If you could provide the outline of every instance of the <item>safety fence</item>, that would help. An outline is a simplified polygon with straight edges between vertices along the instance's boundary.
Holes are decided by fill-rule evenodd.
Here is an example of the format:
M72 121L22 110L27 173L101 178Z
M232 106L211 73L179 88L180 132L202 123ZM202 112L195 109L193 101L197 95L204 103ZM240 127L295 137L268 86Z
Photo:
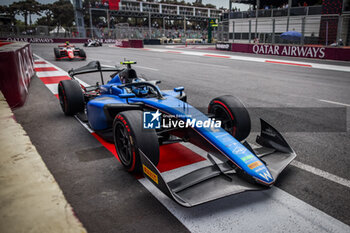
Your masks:
M115 26L113 28L101 27L85 28L87 38L106 39L157 39L161 38L176 39L196 39L203 40L207 39L207 30L194 30L172 29L166 29L151 27L152 28L143 27ZM0 29L0 38L11 37L16 38L20 37L41 38L84 38L79 33L76 27L60 27L38 26L33 27L15 26L7 26L3 25ZM214 36L217 34L214 31Z
M350 46L350 14L336 15L337 14L327 15L323 15L298 15L287 17L269 17L247 18L240 18L232 19L229 21L224 21L219 24L218 31L218 40L223 42L246 43L255 43L286 44L300 44L335 46ZM282 34L289 31L297 32L294 38L282 36L284 35Z

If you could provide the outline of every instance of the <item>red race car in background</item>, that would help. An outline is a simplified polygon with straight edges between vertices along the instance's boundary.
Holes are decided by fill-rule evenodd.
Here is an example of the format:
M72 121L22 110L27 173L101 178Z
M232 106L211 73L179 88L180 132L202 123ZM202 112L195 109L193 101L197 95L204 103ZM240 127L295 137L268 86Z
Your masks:
M58 48L54 48L55 58L57 60L67 59L71 60L76 59L86 60L86 54L84 50L69 44L69 42L64 43L66 44L60 45L59 44Z

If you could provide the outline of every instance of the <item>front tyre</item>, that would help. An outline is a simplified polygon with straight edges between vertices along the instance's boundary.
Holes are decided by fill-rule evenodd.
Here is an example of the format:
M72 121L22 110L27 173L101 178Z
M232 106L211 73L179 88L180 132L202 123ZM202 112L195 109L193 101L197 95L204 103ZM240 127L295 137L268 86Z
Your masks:
M114 119L113 126L114 142L118 157L123 166L130 172L134 172L138 173L142 172L141 161L140 162L139 148L148 157L155 166L157 166L159 159L159 148L158 137L154 129L143 129L142 124L143 111L133 110L119 113Z
M225 95L213 99L209 104L208 109L208 113L213 114L216 120L220 120L222 123L222 128L224 129L239 141L243 141L250 133L251 129L251 123L249 114L247 110L241 101L236 97L229 95Z
M84 50L82 49L80 49L79 52L79 56L84 60L86 60L86 54Z
M75 80L62 80L61 82L60 80L58 87L59 101L62 109L66 116L67 115L74 115L84 110L84 97L80 84Z
M55 59L58 60L59 60L61 56L60 57L60 52L58 48L54 48Z

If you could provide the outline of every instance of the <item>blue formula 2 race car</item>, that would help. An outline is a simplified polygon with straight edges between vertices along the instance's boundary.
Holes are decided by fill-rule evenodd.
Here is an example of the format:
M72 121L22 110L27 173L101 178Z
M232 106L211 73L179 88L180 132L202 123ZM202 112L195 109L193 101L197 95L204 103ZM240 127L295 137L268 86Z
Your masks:
M138 77L136 71L130 67L136 62L125 61L121 63L127 67L121 68L100 65L99 61L94 61L83 67L69 71L72 80L64 80L60 82L58 87L60 104L65 115L76 115L90 126L95 132L108 141L112 141L115 145L118 157L124 167L130 172L140 172L165 194L182 206L189 207L241 192L268 188L274 183L281 172L297 155L278 131L261 119L261 131L256 140L257 145L249 144L245 139L250 133L251 124L248 112L240 100L233 96L226 95L215 98L209 103L208 113L203 113L186 102L186 95L183 87L178 87L171 90L160 90L158 86L159 81L148 81ZM211 165L196 170L170 181L166 181L158 170L157 165L159 161L159 145L179 141L191 143L207 152L207 158ZM94 86L82 87L74 76L95 72L101 76L101 82ZM110 80L105 83L102 76L106 72L113 73Z

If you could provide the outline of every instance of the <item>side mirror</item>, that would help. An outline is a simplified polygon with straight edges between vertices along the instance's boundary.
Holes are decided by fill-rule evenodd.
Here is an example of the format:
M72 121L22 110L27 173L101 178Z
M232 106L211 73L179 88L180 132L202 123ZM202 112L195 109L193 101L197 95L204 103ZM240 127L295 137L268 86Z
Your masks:
M176 92L180 92L180 96L182 96L182 92L184 91L184 87L178 87L174 88L175 93Z

